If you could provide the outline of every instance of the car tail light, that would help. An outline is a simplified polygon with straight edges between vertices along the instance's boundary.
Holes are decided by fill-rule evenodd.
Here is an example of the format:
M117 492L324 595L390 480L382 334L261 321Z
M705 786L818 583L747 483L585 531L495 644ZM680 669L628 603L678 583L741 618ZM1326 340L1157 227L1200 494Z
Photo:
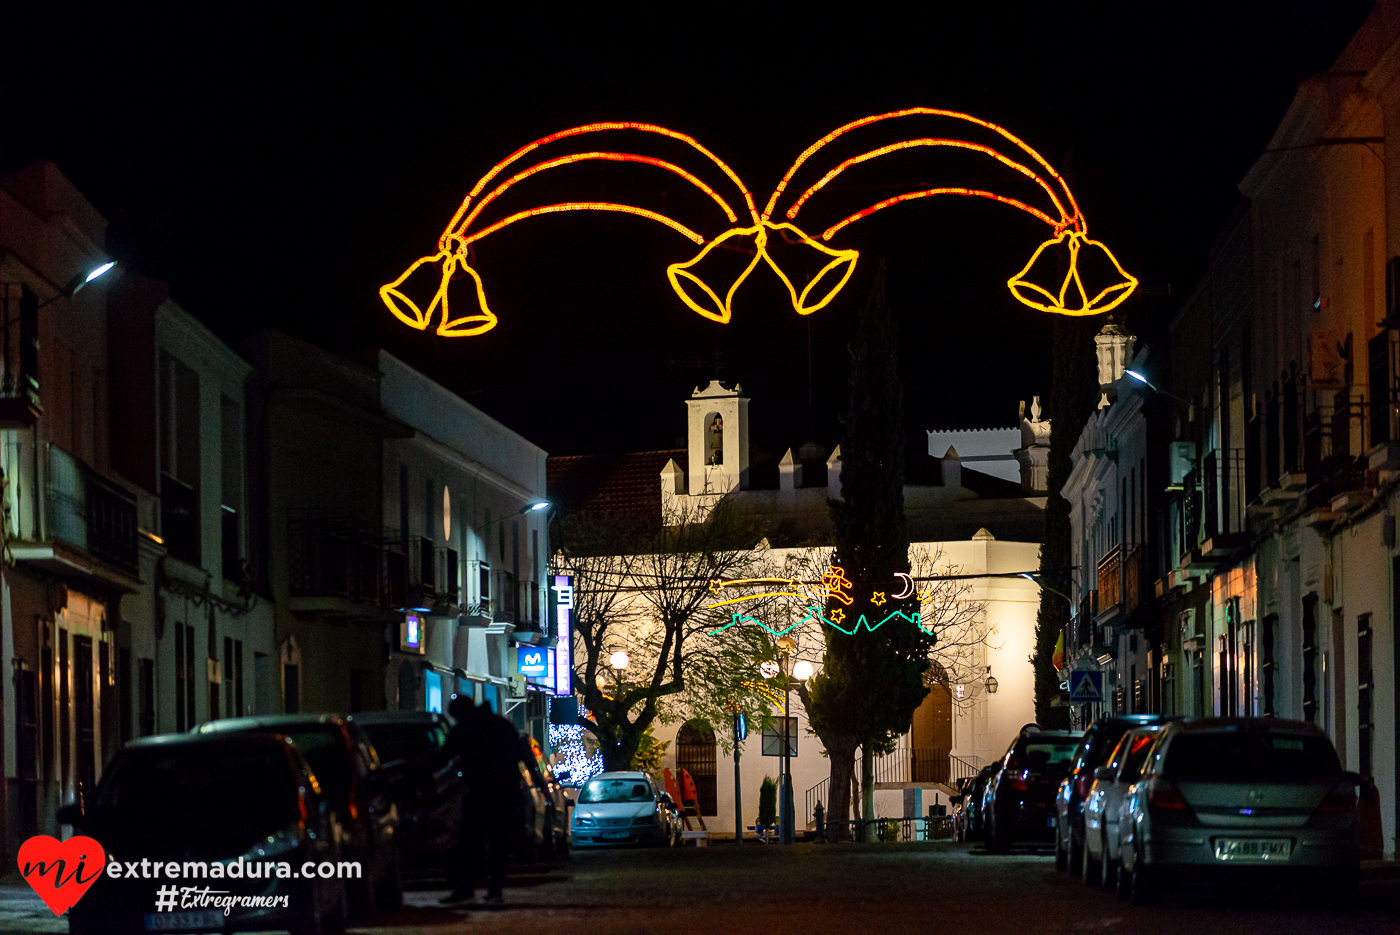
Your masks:
M1175 788L1168 786L1157 786L1150 791L1148 801L1149 808L1156 810L1177 811L1186 811L1188 807L1185 799Z
M1026 773L1012 773L1007 776L1007 783L1010 789L1021 791L1027 791L1029 786Z
M1088 798L1090 785L1092 784L1092 769L1086 766L1079 774L1074 781L1075 795L1082 801Z
M1350 787L1346 786L1334 789L1323 799L1317 810L1318 814L1335 814L1351 812L1355 808L1357 800Z

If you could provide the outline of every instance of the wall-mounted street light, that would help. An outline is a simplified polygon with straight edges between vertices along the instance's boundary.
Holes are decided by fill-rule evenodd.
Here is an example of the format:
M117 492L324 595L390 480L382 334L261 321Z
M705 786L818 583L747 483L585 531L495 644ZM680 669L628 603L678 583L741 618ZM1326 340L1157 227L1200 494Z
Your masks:
M987 666L987 676L984 685L985 691L989 694L993 694L997 693L999 686L997 679L991 675L991 666Z
M71 298L79 292L89 284L107 275L118 266L117 261L107 261L87 271L78 273L72 278L50 298L40 303L38 307L42 308L61 298Z
M1188 419L1194 422L1195 414L1195 408L1193 403L1159 387L1152 383L1146 376L1139 372L1131 369L1125 369L1124 374L1142 383L1155 393L1171 398L1184 405L1188 408Z
M527 504L520 509L519 513L523 515L548 509L554 505L549 500L539 500Z

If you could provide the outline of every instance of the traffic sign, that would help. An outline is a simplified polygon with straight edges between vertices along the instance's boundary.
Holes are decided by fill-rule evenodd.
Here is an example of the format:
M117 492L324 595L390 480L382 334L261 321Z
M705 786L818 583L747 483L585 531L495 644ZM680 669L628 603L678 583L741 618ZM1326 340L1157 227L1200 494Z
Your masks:
M1103 686L1103 675L1101 671L1075 670L1070 673L1070 703L1075 704L1099 702L1104 701Z

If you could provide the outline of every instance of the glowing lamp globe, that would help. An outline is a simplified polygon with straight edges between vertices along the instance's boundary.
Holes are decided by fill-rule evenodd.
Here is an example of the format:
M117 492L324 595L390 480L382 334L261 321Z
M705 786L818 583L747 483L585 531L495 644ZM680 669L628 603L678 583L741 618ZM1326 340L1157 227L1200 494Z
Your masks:
M765 678L774 678L780 673L780 667L776 661L768 660L761 663L759 667L761 675Z
M812 663L806 660L800 660L794 665L793 672L794 677L801 681L805 681L813 675L814 669Z
M609 665L616 670L621 670L626 668L631 660L629 656L625 651L619 650L612 653L609 658Z

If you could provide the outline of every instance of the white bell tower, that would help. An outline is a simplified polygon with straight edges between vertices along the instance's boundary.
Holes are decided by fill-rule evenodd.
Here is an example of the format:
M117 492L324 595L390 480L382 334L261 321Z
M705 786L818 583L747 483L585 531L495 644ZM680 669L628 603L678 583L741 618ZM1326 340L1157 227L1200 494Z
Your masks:
M737 489L746 489L748 485L749 454L748 449L748 399L741 396L741 387L737 382L732 390L724 388L718 380L712 380L705 389L696 388L688 402L688 494L724 494Z

